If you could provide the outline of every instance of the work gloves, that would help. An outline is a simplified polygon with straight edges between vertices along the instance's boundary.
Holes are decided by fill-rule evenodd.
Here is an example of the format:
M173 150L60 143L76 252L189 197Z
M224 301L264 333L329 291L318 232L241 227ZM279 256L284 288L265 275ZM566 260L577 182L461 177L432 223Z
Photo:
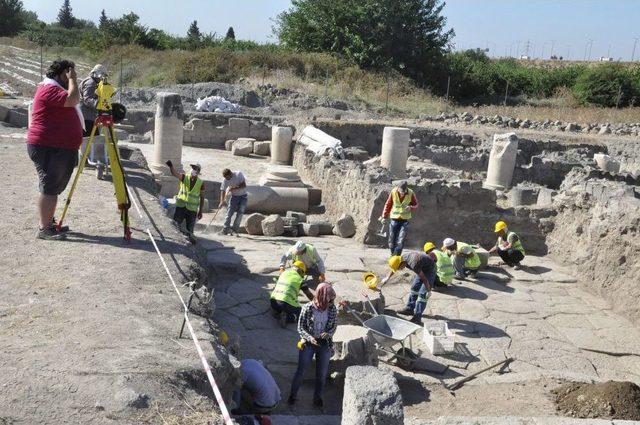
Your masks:
M166 165L170 168L173 167L172 161L171 160L167 160L169 161L166 161Z

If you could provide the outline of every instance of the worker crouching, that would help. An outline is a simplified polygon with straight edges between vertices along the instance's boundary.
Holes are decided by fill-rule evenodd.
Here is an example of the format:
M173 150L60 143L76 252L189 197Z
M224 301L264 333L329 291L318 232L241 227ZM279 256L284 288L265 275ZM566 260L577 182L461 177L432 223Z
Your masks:
M316 283L321 283L325 281L325 272L326 272L324 263L316 248L311 244L301 241L297 241L294 246L288 249L286 253L281 258L279 266L280 271L283 272L287 264L291 262L300 261L306 266L306 275L312 277Z
M301 306L298 300L299 291L303 291L309 300L313 300L313 294L304 280L306 270L306 266L300 261L295 261L292 267L282 272L277 281L276 285L271 294L270 302L274 317L279 321L281 327L285 328L288 323L296 323L301 311Z
M525 251L519 236L514 232L510 232L505 221L498 221L495 226L494 231L498 236L496 245L489 250L489 254L497 253L501 258L505 264L518 270L521 268L520 262L525 258Z
M427 242L424 246L424 252L437 262L436 263L435 287L445 287L452 283L455 273L455 272L451 258L447 254L440 250L436 249L435 243Z
M455 279L463 280L468 276L475 278L480 267L481 263L480 259L474 248L469 244L457 241L451 238L446 238L443 242L443 246L442 251L453 258L453 264L455 271Z
M388 241L388 245L392 255L401 255L407 235L407 229L412 216L412 212L416 211L418 207L417 199L412 189L409 188L407 182L402 182L400 185L392 190L385 204L383 212L380 218L383 222L390 218Z

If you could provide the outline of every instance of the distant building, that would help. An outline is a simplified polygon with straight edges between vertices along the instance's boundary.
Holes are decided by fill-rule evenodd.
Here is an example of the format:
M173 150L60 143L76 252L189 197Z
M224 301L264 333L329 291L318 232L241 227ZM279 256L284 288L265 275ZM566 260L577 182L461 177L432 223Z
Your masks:
M600 57L599 60L601 62L613 62L614 60L613 58L609 57Z
M530 60L530 57L526 55L521 55L520 58L520 60Z

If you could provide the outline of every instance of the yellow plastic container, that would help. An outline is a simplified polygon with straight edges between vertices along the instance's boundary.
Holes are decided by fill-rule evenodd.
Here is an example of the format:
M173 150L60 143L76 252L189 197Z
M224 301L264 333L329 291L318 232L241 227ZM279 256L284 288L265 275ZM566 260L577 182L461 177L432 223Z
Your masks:
M373 290L377 290L378 288L378 279L376 275L372 272L368 272L363 275L363 282L369 289Z
M297 345L297 349L299 350L303 350L305 343L306 342L302 339L298 341Z

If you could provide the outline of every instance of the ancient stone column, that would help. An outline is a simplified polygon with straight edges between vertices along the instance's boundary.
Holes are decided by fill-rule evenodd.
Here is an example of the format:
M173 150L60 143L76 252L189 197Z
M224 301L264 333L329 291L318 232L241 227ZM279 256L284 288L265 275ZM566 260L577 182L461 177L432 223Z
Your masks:
M289 127L284 127L272 126L272 135L270 151L271 151L271 163L276 164L281 164L285 165L289 163L290 158L293 133L292 129Z
M248 199L247 212L257 212L265 214L284 214L288 211L293 211L305 213L309 211L310 202L310 192L308 188L287 187L249 186L247 186Z
M489 162L486 181L483 186L490 189L505 189L510 187L515 167L518 148L518 139L515 133L508 133L506 134L498 134L494 135L493 145L490 154Z
M410 131L408 128L392 127L385 127L383 131L383 135L381 155L381 167L388 169L393 178L407 178L406 166L408 155L410 136Z
M159 92L156 97L158 102L155 117L154 144L154 150L153 159L150 165L152 171L161 184L161 195L168 197L174 196L178 190L178 182L170 173L168 168L165 163L167 160L171 160L178 171L182 172L182 166L181 159L182 155L183 133L183 108L180 96L175 93Z

